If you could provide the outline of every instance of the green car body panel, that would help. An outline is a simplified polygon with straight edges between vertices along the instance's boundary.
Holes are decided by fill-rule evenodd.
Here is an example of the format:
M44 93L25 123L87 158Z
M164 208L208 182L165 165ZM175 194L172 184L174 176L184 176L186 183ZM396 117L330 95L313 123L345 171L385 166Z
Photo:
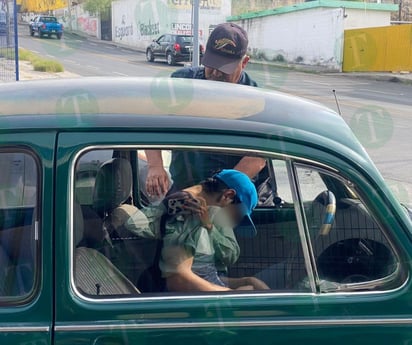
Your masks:
M160 79L110 79L92 78L66 81L25 82L0 86L0 148L19 147L33 153L39 163L41 183L40 203L41 214L40 235L41 261L34 291L23 300L0 301L0 344L6 344L178 344L301 344L412 344L412 289L410 277L412 266L411 221L350 129L338 114L318 104L284 94L240 86L201 81ZM129 147L133 145L152 148L171 145L238 148L314 161L331 168L356 185L366 199L373 213L379 215L378 222L391 231L390 238L396 249L404 274L402 284L386 291L367 292L301 293L267 293L170 295L116 299L91 299L78 295L72 283L71 236L72 216L71 183L75 159L85 148L99 146Z

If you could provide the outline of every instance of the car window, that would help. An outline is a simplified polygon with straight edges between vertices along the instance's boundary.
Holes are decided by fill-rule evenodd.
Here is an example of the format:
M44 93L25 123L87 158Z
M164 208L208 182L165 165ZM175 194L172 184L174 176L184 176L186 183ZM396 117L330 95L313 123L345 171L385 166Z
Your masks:
M177 42L180 44L189 44L193 43L193 37L191 36L177 36Z
M325 292L348 290L351 291L371 289L379 290L391 287L399 277L399 262L391 244L372 214L348 182L320 169L306 165L296 165L296 173L300 193L300 197L304 210L304 215L313 254L319 279L319 290Z
M129 147L125 149L92 150L81 155L75 164L73 235L74 284L79 293L96 298L101 295L114 297L194 293L201 291L190 286L190 282L178 283L174 280L183 262L190 261L191 273L222 289L252 289L258 292L320 292L375 290L386 289L399 283L399 266L396 254L381 228L348 183L333 174L313 166L295 164L288 160L259 156L247 158L263 161L265 168L251 180L258 195L258 204L251 216L256 230L244 219L239 224L239 210L235 204L222 206L217 203L221 194L206 198L212 207L207 207L212 225L210 235L195 211L187 211L183 190L194 191L193 187L213 176L221 169L236 167L249 153L219 149L205 150L200 147L187 149L165 148L161 151L163 165L157 167L164 171L169 190L166 198L154 195L147 189L148 159L155 151ZM91 273L90 262L95 269Z
M56 22L56 18L52 17L43 17L42 16L41 21L45 23L49 23Z
M280 209L274 206L257 208L252 214L256 235L249 224L232 225L238 221L237 206L232 206L223 211L215 205L210 211L220 228L214 231L220 234L219 240L216 244L200 230L201 225L197 216L178 218L188 223L171 224L172 212L179 212L179 198L173 203L166 203L146 190L146 179L148 172L147 155L150 151L137 148L122 150L92 150L81 155L75 165L75 181L74 188L75 198L73 228L74 284L79 293L94 297L102 295L131 296L144 296L148 294L171 294L184 291L194 294L198 290L175 290L166 284L177 259L189 252L195 257L196 274L201 275L208 271L202 266L203 254L207 253L206 268L211 266L210 255L216 255L216 264L213 258L214 273L222 285L233 289L254 288L260 291L310 291L303 283L307 276L293 203ZM218 172L220 168L233 167L245 156L247 152L230 152L219 150L183 150L164 148L162 152L163 164L170 188L169 195L198 184ZM267 168L253 179L255 189L264 184L275 185L274 181L268 182L270 175ZM167 255L168 250L174 247L175 236L185 240L177 246L184 249L183 253L174 255L171 262ZM85 279L90 273L86 263L94 261L94 279ZM193 168L202 166L203 174ZM176 236L180 231L184 233L180 236ZM106 271L111 271L109 279ZM212 278L208 282L216 283ZM126 182L131 178L131 185ZM258 158L265 162L264 157Z
M0 164L2 171L0 178L0 300L12 297L26 296L34 289L37 251L36 243L37 235L36 217L38 206L38 169L35 159L29 153L10 150L6 152L0 152Z

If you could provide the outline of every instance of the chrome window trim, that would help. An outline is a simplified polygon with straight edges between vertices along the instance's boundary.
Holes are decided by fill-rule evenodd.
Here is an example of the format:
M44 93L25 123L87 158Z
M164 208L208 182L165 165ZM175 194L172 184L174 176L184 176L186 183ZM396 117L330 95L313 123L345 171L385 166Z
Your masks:
M73 245L74 245L73 213L75 164L81 155L88 151L97 150L118 150L137 149L141 150L150 149L189 149L216 150L229 153L245 153L245 148L230 148L218 146L180 145L171 145L165 144L159 145L137 144L118 145L114 144L93 145L87 146L77 152L74 156L70 163L70 174L67 194L69 203L68 208L70 215L69 225L70 233L69 250L70 256L69 260L70 286L75 296L81 300L95 304L107 303L107 302L120 304L140 301L144 302L149 301L167 301L198 300L200 301L221 299L222 295L226 298L247 298L251 297L256 298L279 297L306 296L310 297L329 296L344 296L381 295L401 290L405 286L409 279L409 271L406 280L396 288L380 291L337 291L333 292L317 293L315 286L314 292L266 292L244 293L228 293L228 292L216 294L175 295L143 296L131 297L99 298L97 299L85 296L76 287L74 281ZM333 174L345 182L348 182L337 174L339 170L322 163L308 159L282 153L253 149L247 149L248 154L254 154L272 159L280 159L293 164L311 164L312 168L324 169L328 173ZM307 264L306 257L305 264Z
M0 325L0 333L12 333L31 332L50 332L50 327L48 326L11 326L1 327Z
M300 240L304 257L306 269L309 281L310 288L313 293L317 293L318 280L315 262L311 245L310 240L307 233L307 224L302 201L301 197L299 181L297 175L293 162L289 158L286 162L289 184L291 189L295 212L296 212L296 218Z
M178 322L174 321L170 323L137 323L133 324L127 323L109 323L97 324L92 322L88 323L83 323L68 325L57 325L53 328L56 332L71 331L96 331L131 330L154 329L171 329L216 328L224 328L229 327L233 328L260 327L277 327L300 326L350 326L367 325L371 326L386 325L408 325L412 324L412 318L356 318L354 319L340 319L284 320L254 321L238 321L198 322Z

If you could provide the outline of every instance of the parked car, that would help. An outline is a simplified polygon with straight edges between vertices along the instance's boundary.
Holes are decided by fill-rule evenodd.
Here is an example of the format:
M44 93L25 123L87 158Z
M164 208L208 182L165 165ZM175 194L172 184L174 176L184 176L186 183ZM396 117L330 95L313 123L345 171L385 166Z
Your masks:
M52 16L37 16L31 21L29 25L30 35L33 36L36 32L41 39L45 34L49 37L55 35L59 39L61 39L63 32L63 24L59 23L56 17Z
M152 43L147 47L146 52L146 58L148 62L152 62L156 59L165 59L169 65L174 65L178 62L188 62L192 61L193 53L193 36L187 35L165 34L152 41ZM204 50L203 45L199 44L199 48L200 60L203 54Z
M407 344L411 342L412 256L412 225L409 210L397 201L363 148L340 116L324 106L278 92L218 82L180 79L93 78L87 79L34 81L0 85L0 310L0 342L5 345L42 344L245 344L331 344ZM159 149L169 156L180 149L213 154L262 157L266 160L267 180L258 182L259 204L252 214L257 230L257 236L248 237L246 224L236 229L241 258L228 270L231 277L256 276L271 288L263 291L173 292L158 289L154 268L157 263L161 238L148 238L114 224L114 210L124 206L137 212L148 206L143 192L145 187L140 177L145 167L139 152Z

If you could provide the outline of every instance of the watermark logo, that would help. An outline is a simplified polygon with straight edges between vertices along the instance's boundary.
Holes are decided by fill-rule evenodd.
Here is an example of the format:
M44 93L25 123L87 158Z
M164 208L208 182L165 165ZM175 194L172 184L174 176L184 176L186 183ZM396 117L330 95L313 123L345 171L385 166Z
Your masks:
M99 113L99 106L97 100L93 94L88 91L79 89L69 91L61 96L56 103L56 114L74 114L78 122L83 124L82 115L85 114Z
M394 126L392 117L386 109L376 106L368 106L357 109L350 121L350 126L354 133L363 145L367 148L379 148L386 144L393 136Z
M158 108L167 113L176 113L187 107L193 101L194 92L192 83L190 79L170 78L164 72L152 81L150 91L152 101Z

